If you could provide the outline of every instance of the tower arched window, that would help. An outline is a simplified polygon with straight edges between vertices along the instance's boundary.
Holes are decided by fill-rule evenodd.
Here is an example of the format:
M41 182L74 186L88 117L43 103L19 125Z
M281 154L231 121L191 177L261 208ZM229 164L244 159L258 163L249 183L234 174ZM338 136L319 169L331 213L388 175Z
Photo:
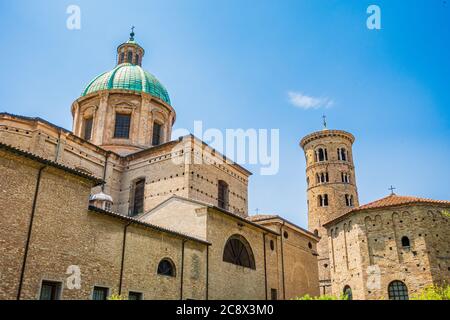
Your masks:
M169 259L168 258L164 258L159 262L157 272L160 275L172 277L175 277L176 275L175 270L175 266L173 262Z
M341 179L343 183L350 183L350 175L348 173L342 172L341 173Z
M325 148L318 148L316 152L316 158L318 162L320 162L327 161L328 159L327 153L327 149Z
M132 217L133 216L143 213L144 209L145 184L145 180L143 177L142 179L138 179L133 185L132 196L132 207L130 211Z
M408 289L406 285L402 281L396 280L390 283L388 287L388 291L389 299L392 300L409 300Z
M410 241L408 237L407 236L403 236L401 239L402 247L406 249L409 249L410 247Z
M124 60L125 56L124 52L121 52L119 58L119 64L124 63Z
M347 284L344 288L343 293L347 298L349 300L353 300L352 291L351 287L348 285Z
M345 197L346 206L351 207L353 207L353 196L348 194L346 194Z
M127 61L128 63L132 63L133 56L133 52L132 51L128 51L127 57Z
M218 206L223 209L227 209L228 207L228 193L229 189L228 185L225 181L221 180L219 180L218 185Z
M337 150L338 156L338 160L345 161L347 161L347 150L344 148L338 148Z
M138 65L139 65L139 61L140 57L139 54L136 54L135 57L135 64Z
M246 239L242 236L238 235L232 235L227 241L224 249L223 256L223 261L234 264L240 266L252 269L256 269L255 264L254 256L251 248L249 244Z
M320 203L318 203L320 207L324 207L328 206L328 194L323 194L325 195L319 195L318 198L318 202Z

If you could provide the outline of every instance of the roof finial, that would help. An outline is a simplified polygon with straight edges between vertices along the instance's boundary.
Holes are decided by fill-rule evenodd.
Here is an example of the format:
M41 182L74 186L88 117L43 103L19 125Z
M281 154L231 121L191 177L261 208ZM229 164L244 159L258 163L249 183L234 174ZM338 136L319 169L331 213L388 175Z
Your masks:
M134 31L135 27L133 25L131 28L130 39L128 40L133 41L134 41L134 37L135 35Z
M391 195L395 195L394 191L396 188L391 185L391 187L387 190L390 190L391 191Z
M323 126L324 128L322 129L326 130L327 128L326 115L324 115L322 116L323 120Z

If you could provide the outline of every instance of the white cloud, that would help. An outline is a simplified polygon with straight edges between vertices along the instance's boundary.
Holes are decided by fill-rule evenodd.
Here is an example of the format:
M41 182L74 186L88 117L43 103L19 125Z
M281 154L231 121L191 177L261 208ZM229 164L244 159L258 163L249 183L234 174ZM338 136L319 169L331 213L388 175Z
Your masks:
M293 105L299 108L306 110L311 109L328 108L335 104L333 100L327 97L317 97L309 96L299 92L290 91L288 94L289 102Z

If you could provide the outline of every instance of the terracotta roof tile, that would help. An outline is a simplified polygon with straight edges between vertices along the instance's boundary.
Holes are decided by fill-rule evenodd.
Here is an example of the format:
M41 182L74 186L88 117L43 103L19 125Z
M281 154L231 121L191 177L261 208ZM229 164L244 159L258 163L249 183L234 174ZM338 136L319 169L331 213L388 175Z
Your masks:
M378 200L351 209L346 212L342 215L325 223L324 226L341 220L343 218L356 212L367 210L386 208L400 206L404 205L419 204L426 204L450 206L450 201L442 200L436 200L432 199L409 196L400 196L393 194Z

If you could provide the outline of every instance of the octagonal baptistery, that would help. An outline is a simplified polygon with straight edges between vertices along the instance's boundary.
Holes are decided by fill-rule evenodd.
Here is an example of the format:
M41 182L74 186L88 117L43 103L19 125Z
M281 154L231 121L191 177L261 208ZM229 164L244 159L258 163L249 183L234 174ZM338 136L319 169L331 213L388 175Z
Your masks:
M113 70L103 73L92 80L87 86L80 97L72 104L73 126L74 134L94 144L122 155L126 155L144 149L170 141L172 127L175 121L176 114L171 105L170 99L166 89L154 76L140 67L145 52L143 48L134 41L134 33L131 33L130 38L127 42L120 45L117 50L117 65Z

